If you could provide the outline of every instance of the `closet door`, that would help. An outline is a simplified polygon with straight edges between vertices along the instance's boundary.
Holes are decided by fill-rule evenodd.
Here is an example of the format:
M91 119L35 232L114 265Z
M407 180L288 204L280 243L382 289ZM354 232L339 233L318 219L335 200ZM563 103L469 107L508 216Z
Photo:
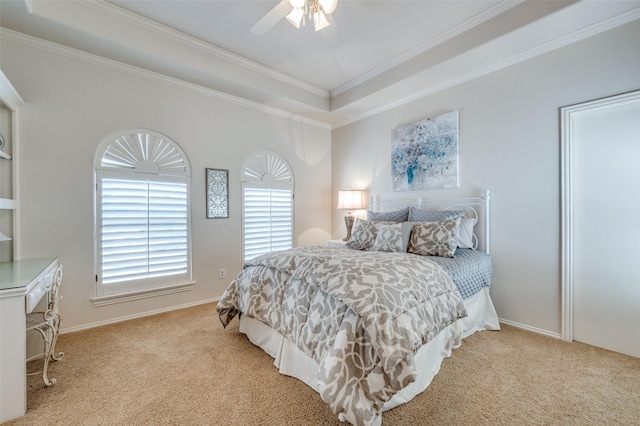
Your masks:
M573 338L578 341L634 356L640 357L640 94L635 100L616 103L604 107L597 105L576 115L572 122L572 140L573 246Z

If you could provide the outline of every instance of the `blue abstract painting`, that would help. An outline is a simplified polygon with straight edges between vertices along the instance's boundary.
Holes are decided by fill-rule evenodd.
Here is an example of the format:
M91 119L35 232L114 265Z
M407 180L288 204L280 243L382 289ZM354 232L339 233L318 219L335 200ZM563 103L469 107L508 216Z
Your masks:
M392 190L397 191L454 188L459 186L458 172L459 154L459 116L458 111L453 111L438 116L395 128L392 132L392 151L391 155L392 183Z

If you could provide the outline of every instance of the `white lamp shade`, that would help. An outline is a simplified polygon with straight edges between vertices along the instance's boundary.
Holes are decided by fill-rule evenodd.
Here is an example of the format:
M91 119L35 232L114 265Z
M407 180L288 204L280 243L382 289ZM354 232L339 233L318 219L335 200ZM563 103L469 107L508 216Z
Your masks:
M361 190L340 190L338 193L338 203L337 208L347 210L359 210L365 208L364 196L365 192Z
M307 0L289 0L290 3L293 8L303 8Z

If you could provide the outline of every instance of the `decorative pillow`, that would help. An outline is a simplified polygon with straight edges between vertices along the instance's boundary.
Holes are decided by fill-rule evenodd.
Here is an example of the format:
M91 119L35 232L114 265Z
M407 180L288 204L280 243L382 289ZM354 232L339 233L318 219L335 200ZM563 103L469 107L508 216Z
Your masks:
M476 222L476 219L463 217L462 216L459 228L458 241L457 246L460 248L474 248L473 235L473 228Z
M406 222L408 219L410 207L406 207L406 208L398 210L386 212L379 212L367 211L367 220L381 221L392 222Z
M409 238L413 224L406 222L402 223L390 224L384 224L378 225L377 233L375 241L371 249L372 251L395 252L406 252Z
M462 217L466 214L463 210L422 210L411 207L409 214L409 222L433 222L446 220L450 220Z
M358 218L357 217L352 228L350 239L347 241L346 246L357 250L367 250L375 243L377 232L377 227L375 222Z
M428 222L414 223L411 234L408 247L408 252L420 255L447 257L453 257L457 246L459 229L461 218L435 222Z

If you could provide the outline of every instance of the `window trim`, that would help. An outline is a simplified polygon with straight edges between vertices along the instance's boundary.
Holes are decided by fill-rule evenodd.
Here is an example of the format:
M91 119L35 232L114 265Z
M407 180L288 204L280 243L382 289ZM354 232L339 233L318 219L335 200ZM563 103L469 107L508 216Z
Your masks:
M123 131L115 132L104 138L96 151L94 162L94 250L95 297L90 299L96 306L100 306L193 289L195 283L192 279L192 217L191 175L188 159L178 144L171 139L157 132L145 129L130 129ZM125 281L120 283L103 284L101 277L102 272L101 247L102 242L101 225L101 213L102 205L101 184L104 175L136 180L179 181L186 184L186 193L187 245L186 249L187 265L187 273L172 276ZM145 157L136 163L131 159L125 166L111 164L103 165L103 160L110 148L125 140L125 138L135 139L134 135L143 135L147 140L135 141L139 152L132 152L132 157ZM151 153L149 148L142 146L150 140L171 151L178 162L174 161L166 168L160 161L156 162L149 158Z
M248 155L243 163L241 174L241 181L242 185L241 194L242 215L241 234L241 247L242 245L241 258L244 265L245 256L245 200L244 196L246 187L278 189L286 189L291 191L291 247L295 247L295 188L293 170L287 161L279 155L270 151L259 151Z

